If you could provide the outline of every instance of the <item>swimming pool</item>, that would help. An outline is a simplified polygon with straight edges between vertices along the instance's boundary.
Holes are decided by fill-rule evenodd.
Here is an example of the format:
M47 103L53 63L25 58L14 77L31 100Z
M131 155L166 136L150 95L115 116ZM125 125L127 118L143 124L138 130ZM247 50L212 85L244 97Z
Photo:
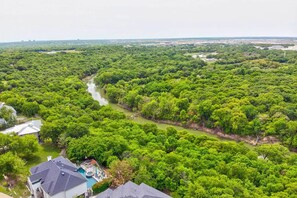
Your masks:
M96 183L98 182L92 177L86 177L85 170L81 168L79 168L78 171L83 177L87 179L87 187L90 188Z

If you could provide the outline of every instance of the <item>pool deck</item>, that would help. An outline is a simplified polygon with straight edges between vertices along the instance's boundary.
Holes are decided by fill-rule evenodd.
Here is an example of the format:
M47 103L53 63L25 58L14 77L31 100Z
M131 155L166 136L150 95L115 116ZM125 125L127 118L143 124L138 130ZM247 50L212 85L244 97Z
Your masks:
M102 181L103 179L107 178L107 176L104 171L104 170L100 168L100 167L97 163L96 161L96 165L93 164L89 162L86 161L82 163L81 162L80 167L83 169L87 172L91 172L93 173L92 177L98 182Z

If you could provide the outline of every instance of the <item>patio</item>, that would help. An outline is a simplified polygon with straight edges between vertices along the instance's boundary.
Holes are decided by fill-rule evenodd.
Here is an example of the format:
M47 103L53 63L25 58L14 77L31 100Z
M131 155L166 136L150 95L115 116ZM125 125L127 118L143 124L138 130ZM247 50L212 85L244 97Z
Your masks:
M104 178L108 178L107 177L104 171L96 161L97 160L91 159L93 160L87 160L82 163L81 163L80 167L85 170L87 175L85 176L89 177L87 176L91 177L91 176L98 182L102 181Z

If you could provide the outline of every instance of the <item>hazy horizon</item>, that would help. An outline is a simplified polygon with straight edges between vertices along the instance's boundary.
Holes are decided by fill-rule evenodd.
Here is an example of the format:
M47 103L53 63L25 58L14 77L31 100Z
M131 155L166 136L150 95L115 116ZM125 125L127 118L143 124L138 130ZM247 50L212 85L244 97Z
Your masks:
M0 23L1 27L0 36L0 42L12 42L34 40L38 41L61 40L99 40L122 39L155 39L178 38L205 38L248 37L297 37L297 13L295 10L297 6L297 1L291 0L207 0L209 1L179 0L144 0L140 2L136 0L128 0L124 1L114 0L102 0L99 2L95 0L65 0L61 1L55 0L43 2L36 0L18 1L20 0L3 0L0 10Z
M260 39L258 40L265 39L278 39L283 40L292 39L297 40L297 36L291 36L287 37L279 36L255 36L257 37L250 36L246 36L222 37L219 36L217 37L177 37L151 38L123 38L125 39L119 38L113 38L99 39L101 38L95 39L97 38L91 39L54 39L34 40L36 39L31 40L27 40L9 41L0 41L0 44L11 43L33 42L53 42L72 41L117 41L124 40L122 41L128 40L126 41L132 40L130 41L136 40L134 41L141 40L149 40L176 40L189 40L194 39L201 40L205 39L206 40L217 40L240 39L244 40L247 39L255 40Z

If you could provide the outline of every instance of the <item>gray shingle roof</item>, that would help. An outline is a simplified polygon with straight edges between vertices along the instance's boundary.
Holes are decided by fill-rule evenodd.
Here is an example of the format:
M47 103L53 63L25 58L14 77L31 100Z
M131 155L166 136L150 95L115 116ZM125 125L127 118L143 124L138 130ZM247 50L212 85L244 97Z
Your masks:
M130 181L125 184L120 186L114 190L110 189L108 189L105 191L99 194L96 198L172 198L168 195L143 183L142 183L139 185L136 184Z
M52 196L60 192L68 190L77 186L83 183L86 183L87 180L77 171L77 167L68 160L60 156L54 159L40 164L30 169L31 176L29 178L32 183L41 182L41 186L45 192Z

